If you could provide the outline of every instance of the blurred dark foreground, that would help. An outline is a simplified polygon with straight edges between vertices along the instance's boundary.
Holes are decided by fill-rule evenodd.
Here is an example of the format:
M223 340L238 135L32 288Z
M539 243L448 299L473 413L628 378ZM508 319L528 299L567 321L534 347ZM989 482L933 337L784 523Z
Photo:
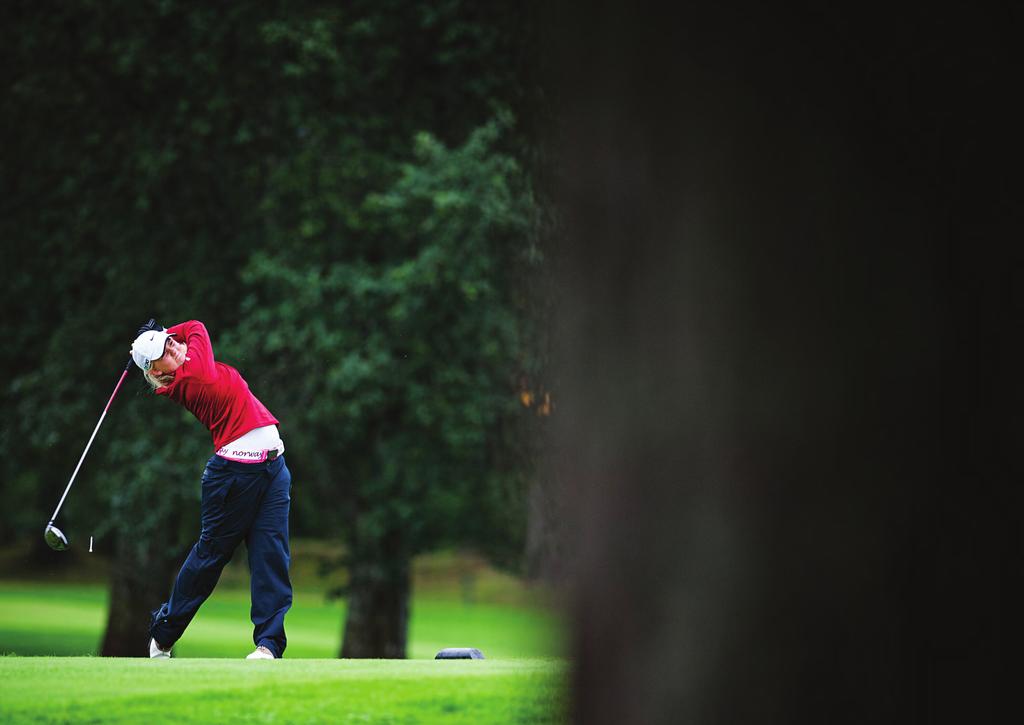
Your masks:
M577 5L556 17L548 43L566 112L560 140L566 164L561 188L567 235L560 276L558 436L552 466L575 513L569 537L575 548L575 721L582 723L871 723L987 722L1006 705L1019 610L1009 597L1020 579L1021 455L1020 314L1022 307L1019 197L1012 189L1020 168L1012 66L1020 14L976 8L926 12L786 8L747 13L679 7L673 19L624 4Z

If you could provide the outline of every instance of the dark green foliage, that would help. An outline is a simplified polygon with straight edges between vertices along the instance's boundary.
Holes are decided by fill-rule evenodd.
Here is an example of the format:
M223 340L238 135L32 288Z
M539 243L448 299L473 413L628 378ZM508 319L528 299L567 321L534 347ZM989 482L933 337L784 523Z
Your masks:
M524 282L539 259L534 235L536 210L526 172L536 157L529 134L538 93L532 82L533 15L519 7L443 2L183 4L168 1L6 5L0 31L0 237L8 264L0 370L4 375L3 487L24 504L0 516L0 539L38 536L125 362L135 327L153 314L165 324L196 317L208 324L218 356L239 368L282 424L296 485L293 532L344 534L356 556L371 556L379 532L400 530L402 555L447 543L472 541L514 566L523 538L522 491L530 459L516 401L519 376L535 367L525 320ZM118 548L123 571L147 568L164 578L197 531L198 476L211 447L206 433L191 416L152 396L134 369L87 460L62 518L71 537L164 537L166 561L154 562L150 547ZM455 521L479 512L475 526Z
M504 116L477 129L461 147L450 150L427 132L416 137L415 155L388 189L366 195L355 211L363 224L369 250L339 246L335 261L296 257L290 251L255 255L246 270L245 280L255 292L246 301L237 343L264 361L260 368L273 388L288 388L292 397L284 402L292 440L301 440L303 450L318 452L302 464L323 487L317 494L342 500L341 521L354 554L398 530L407 557L438 544L465 541L468 533L482 542L491 538L521 550L523 517L521 466L499 465L500 451L516 444L517 417L526 415L515 388L528 354L517 302L517 282L537 255L533 234L535 203L517 162L493 149L509 119Z

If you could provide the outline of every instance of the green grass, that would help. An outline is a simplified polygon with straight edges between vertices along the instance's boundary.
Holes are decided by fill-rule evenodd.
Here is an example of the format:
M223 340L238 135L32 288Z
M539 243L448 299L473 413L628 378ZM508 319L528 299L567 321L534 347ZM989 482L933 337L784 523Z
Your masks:
M565 675L562 627L544 592L494 570L474 556L450 552L419 558L414 567L414 589L407 661L337 660L345 609L343 600L329 600L324 592L339 581L318 578L316 561L323 553L318 542L293 542L295 597L286 621L289 643L285 659L271 662L242 660L252 648L248 584L244 552L226 569L220 584L176 646L172 660L90 658L97 653L107 615L106 561L82 555L62 570L31 572L16 549L0 553L0 654L23 655L0 657L0 723L133 722L430 723L561 723ZM433 661L439 648L470 645L481 649L488 659L472 661Z
M423 596L414 601L410 623L408 656L413 659L432 658L441 647L468 646L480 648L487 657L549 657L561 655L561 631L556 617L546 610L515 605L484 603L465 604L461 601ZM0 654L73 656L97 654L106 619L107 591L99 585L45 584L30 582L0 582ZM176 657L231 658L245 655L252 647L248 592L219 587L204 605L175 648ZM344 610L343 601L327 602L322 592L297 590L285 624L289 640L286 658L331 658L339 652Z
M165 722L188 723L550 723L563 721L564 662L552 659L534 659L466 661L297 660L261 661L193 659L145 660L96 658L0 657L0 721L7 723L60 723L71 722L112 723Z
M448 552L419 558L414 567L414 587L407 655L414 660L432 658L442 647L469 646L480 648L488 658L557 657L563 653L561 625L545 594L512 577L496 572L476 557ZM27 573L10 565L0 583L0 654L76 656L97 654L106 620L107 592L103 562L86 557L87 565L50 573L48 581L26 580ZM248 578L243 551L226 569L221 581L175 647L175 656L186 658L237 658L252 650L252 626L249 620ZM293 605L285 621L289 641L286 658L333 658L339 653L345 608L343 600L328 600L325 592L333 582L323 580L314 573L319 542L293 542L295 591Z

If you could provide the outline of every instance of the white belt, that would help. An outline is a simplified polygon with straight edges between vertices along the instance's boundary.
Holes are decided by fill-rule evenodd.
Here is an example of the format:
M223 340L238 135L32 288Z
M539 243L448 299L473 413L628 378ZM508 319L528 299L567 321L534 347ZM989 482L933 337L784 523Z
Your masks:
M248 463L259 463L274 459L284 452L284 445L275 424L254 429L235 440L224 445L216 451L217 455L229 460Z

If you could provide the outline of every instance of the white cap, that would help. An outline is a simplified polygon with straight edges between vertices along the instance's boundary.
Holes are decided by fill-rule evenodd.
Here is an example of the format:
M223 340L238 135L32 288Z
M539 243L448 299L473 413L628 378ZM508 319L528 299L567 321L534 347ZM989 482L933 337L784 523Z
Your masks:
M132 345L131 352L133 360L138 367L144 371L148 371L151 367L153 361L163 357L166 339L171 335L166 330L162 331L152 330L143 333L136 338Z

